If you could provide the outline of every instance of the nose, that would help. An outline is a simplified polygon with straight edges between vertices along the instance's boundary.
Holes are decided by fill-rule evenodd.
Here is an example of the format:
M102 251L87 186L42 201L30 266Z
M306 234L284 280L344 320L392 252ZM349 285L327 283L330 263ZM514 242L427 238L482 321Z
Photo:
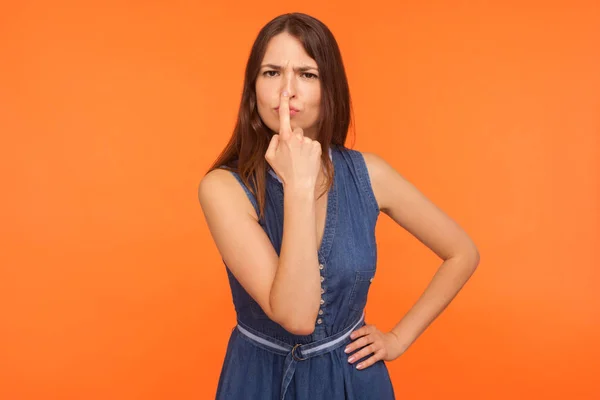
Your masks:
M287 91L290 98L295 97L296 91L296 84L295 79L294 72L290 66L283 71L282 86L279 92Z

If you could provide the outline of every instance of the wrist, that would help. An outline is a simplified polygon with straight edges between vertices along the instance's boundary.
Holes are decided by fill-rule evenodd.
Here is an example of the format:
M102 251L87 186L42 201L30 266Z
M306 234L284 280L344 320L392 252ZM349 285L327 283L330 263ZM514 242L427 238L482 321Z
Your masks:
M389 333L396 341L397 344L400 351L403 353L410 347L411 342L407 340L402 338L402 335L398 333L393 330L392 329Z
M289 197L300 200L315 200L315 194L314 185L306 184L287 184L283 183L284 192L284 196Z

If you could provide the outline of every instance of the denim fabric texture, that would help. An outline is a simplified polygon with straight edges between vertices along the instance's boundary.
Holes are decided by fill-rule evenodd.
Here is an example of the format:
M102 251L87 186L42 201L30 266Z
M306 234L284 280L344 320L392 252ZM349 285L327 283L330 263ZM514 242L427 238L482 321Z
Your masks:
M385 362L379 361L362 371L355 368L359 361L349 365L344 349L351 341L349 334L366 323L364 311L370 287L376 275L377 251L375 236L375 227L379 214L379 209L373 193L364 158L360 152L339 146L332 146L330 154L334 167L334 180L328 195L324 235L318 251L319 266L321 277L321 305L313 334L304 336L291 334L267 316L226 267L238 322L230 336L217 388L216 398L220 400L343 400L394 400L394 392ZM271 169L267 175L265 216L259 221L279 256L282 242L283 224L283 186ZM235 172L231 171L243 188L258 213L258 205L254 197Z

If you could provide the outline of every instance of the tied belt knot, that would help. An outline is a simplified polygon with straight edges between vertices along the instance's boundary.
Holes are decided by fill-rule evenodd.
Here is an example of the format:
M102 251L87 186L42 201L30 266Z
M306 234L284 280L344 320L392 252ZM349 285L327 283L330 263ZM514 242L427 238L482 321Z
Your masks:
M280 399L283 400L287 391L289 385L294 375L297 363L332 351L345 344L346 340L350 335L364 320L365 314L363 312L357 321L338 333L324 339L305 344L300 344L290 345L279 340L268 336L247 326L239 321L236 327L240 333L246 337L249 341L258 346L273 353L285 356L284 365L284 369L281 386Z

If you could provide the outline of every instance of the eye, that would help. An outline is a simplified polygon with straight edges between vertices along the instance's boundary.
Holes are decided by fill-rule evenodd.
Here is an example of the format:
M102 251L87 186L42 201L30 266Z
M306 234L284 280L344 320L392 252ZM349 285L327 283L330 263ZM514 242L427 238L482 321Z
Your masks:
M301 74L309 79L317 79L318 77L317 75L310 73L303 73L304 74Z
M263 76L269 77L273 77L278 73L277 71L269 70L263 72Z

